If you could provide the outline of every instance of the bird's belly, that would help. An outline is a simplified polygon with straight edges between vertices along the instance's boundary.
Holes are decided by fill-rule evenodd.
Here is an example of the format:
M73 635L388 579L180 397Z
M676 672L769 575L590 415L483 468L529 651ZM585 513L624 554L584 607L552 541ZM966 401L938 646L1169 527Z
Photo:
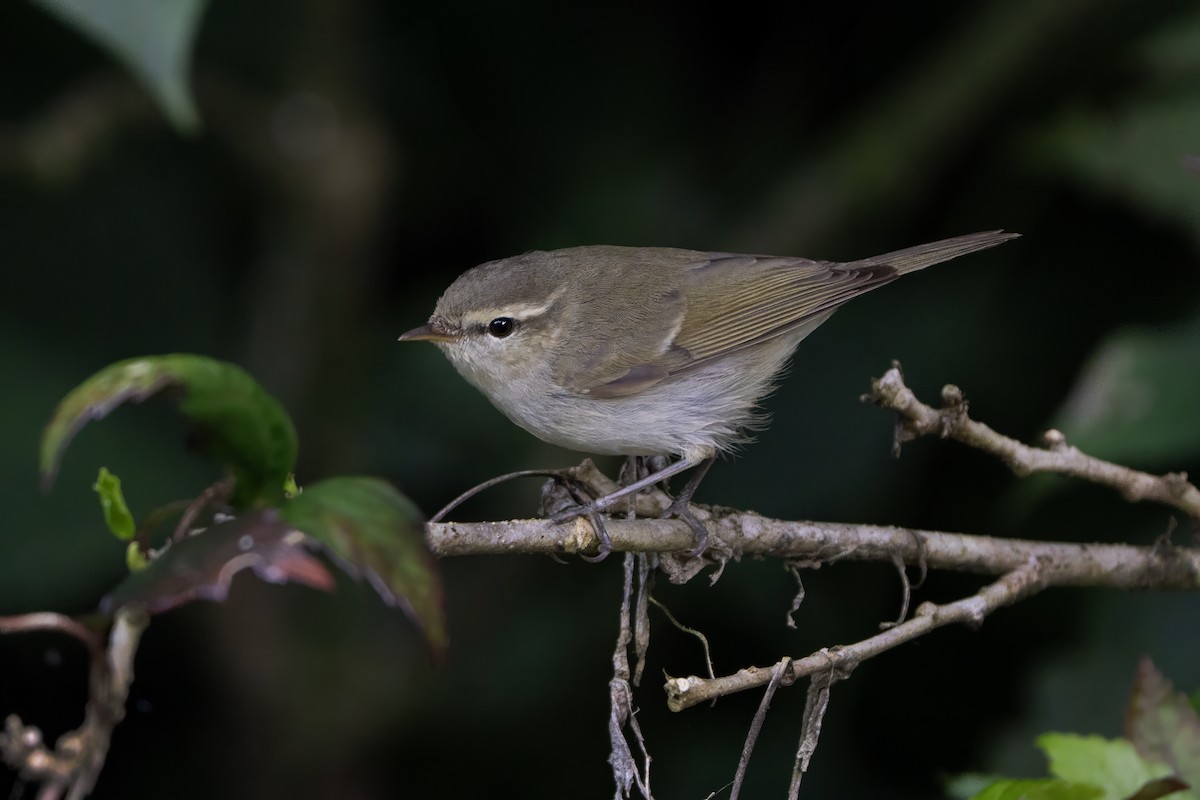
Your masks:
M770 341L770 352L746 350L672 377L632 395L612 398L596 398L556 388L548 392L546 382L531 377L525 386L518 380L491 397L496 406L517 424L547 442L580 452L613 455L691 455L705 457L730 449L747 439L746 429L760 427L766 420L756 412L758 401L772 389L772 379L795 346L795 341Z

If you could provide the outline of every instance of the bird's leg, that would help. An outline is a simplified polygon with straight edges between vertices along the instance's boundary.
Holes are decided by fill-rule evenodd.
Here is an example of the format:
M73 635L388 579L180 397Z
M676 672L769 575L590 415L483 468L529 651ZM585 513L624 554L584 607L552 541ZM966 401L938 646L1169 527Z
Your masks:
M635 469L636 480L611 493L584 505L560 511L551 518L554 523L561 523L583 516L588 516L590 522L597 513L606 510L621 500L653 486L693 467L699 468L660 518L675 517L685 522L692 530L696 537L696 546L688 555L699 555L707 546L707 530L689 509L690 500L696 489L713 462L715 457L684 457L646 476L638 476Z
M674 517L681 520L690 527L694 534L696 543L692 550L688 551L687 556L694 557L702 555L707 548L708 535L707 528L692 512L690 507L692 498L699 485L715 461L715 457L711 457L700 462L680 492L675 496L670 505L660 514L660 518L667 518Z
M591 511L604 511L623 499L651 487L660 482L700 464L707 459L699 458L682 458L662 469L638 480L589 503L585 506L563 510L552 517L552 521L559 523L574 519Z
M696 546L686 554L691 557L699 556L706 550L708 534L706 528L690 510L691 501L696 490L716 459L710 458L700 463L693 471L681 491L676 495L672 495L668 481L664 480L659 484L664 493L671 499L671 503L658 517L664 519L673 517L681 520L691 528L695 536ZM650 456L637 458L641 471L637 472L638 477L645 476L648 472L661 471L670 463L666 456Z
M647 457L641 456L627 456L619 471L617 481L619 485L624 486L636 481L648 474L647 469Z
M580 553L579 558L591 563L597 563L606 559L611 552L612 548L611 539L604 524L602 513L590 511L585 514L596 533L599 542L596 556L592 556Z

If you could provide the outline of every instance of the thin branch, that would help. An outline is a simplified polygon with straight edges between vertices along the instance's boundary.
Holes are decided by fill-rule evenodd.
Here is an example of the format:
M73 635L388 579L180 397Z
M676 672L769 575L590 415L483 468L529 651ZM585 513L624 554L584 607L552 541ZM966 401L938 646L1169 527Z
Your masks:
M174 531L172 539L177 542L187 537L194 527L196 519L205 509L225 507L234 490L235 480L231 477L226 477L209 486L197 497L187 504Z
M737 767L731 791L730 800L738 800L743 784L749 761L765 720L771 700L783 676L790 666L790 660L786 658L775 666L762 699L753 719L743 746L743 750Z
M636 556L627 552L624 563L624 581L618 635L613 656L613 677L609 684L610 698L610 713L609 728L611 752L609 759L616 785L615 800L629 797L634 783L645 800L652 800L649 784L650 759L639 724L636 719L630 682L631 673L628 655L629 646L634 642L632 607L635 590ZM644 774L639 773L625 730L627 725L643 757Z
M452 500L430 518L430 522L439 522L453 510L468 500L485 491L512 480L530 477L542 477L554 480L559 478L561 471L532 469L518 471L501 475L490 479L467 490Z
M650 641L650 631L649 606L655 573L654 554L641 553L636 555L637 567L637 596L634 614L634 646L635 664L631 683L636 687L640 685Z
M709 677L716 677L711 656L710 646L707 637L700 631L685 625L678 620L673 614L662 602L651 596L649 601L659 609L674 627L684 633L694 636L700 643L703 649L706 667Z
M970 596L941 606L926 602L918 607L913 618L857 643L840 647L823 649L806 657L793 659L779 682L782 686L790 685L800 678L835 667L844 678L860 663L938 628L951 624L980 624L987 615L998 608L1014 603L1051 585L1056 566L1031 560ZM720 697L761 686L771 681L775 666L766 667L749 667L727 676L711 679L694 676L668 679L665 685L670 710L677 711Z
M1045 448L1030 447L967 417L968 406L960 388L947 384L942 391L942 408L936 409L921 402L904 383L900 369L894 365L883 377L873 381L871 393L864 397L879 406L896 411L900 415L895 444L897 452L901 443L928 435L950 438L994 455L1003 461L1018 475L1025 476L1037 472L1050 472L1072 476L1115 489L1129 501L1155 501L1175 508L1200 522L1200 489L1189 483L1185 473L1153 475L1090 456L1069 445L1061 431L1049 430L1044 435Z
M906 566L901 558L893 556L893 565L898 573L902 589L902 594L900 610L894 622L886 621L879 624L882 629L901 624L908 616L913 588L907 574Z
M93 631L75 619L55 612L36 612L17 616L0 617L0 634L42 631L52 631L72 636L80 640L93 656L101 651L100 639Z
M116 612L106 649L93 647L89 678L89 696L83 725L59 737L53 748L46 746L40 728L25 725L16 715L9 715L0 736L0 759L16 769L23 779L42 784L38 797L57 798L66 793L67 800L82 800L92 789L105 762L113 730L124 717L129 688L133 680L133 661L141 635L150 619L142 610L123 607ZM52 614L32 614L19 618L7 618L8 628L0 627L0 632L41 629L63 631L79 637L78 624L65 625ZM17 625L12 624L13 619L25 621ZM36 618L41 618L42 625L35 625Z

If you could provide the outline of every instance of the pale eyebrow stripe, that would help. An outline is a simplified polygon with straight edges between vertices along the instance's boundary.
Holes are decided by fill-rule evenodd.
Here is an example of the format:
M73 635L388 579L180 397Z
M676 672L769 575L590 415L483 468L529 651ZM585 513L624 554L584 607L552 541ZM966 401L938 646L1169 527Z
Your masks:
M566 290L567 286L564 285L553 292L545 302L537 305L529 304L516 305L503 308L497 308L485 313L474 313L469 316L466 321L471 322L488 322L500 316L507 316L523 321L539 316L547 312Z

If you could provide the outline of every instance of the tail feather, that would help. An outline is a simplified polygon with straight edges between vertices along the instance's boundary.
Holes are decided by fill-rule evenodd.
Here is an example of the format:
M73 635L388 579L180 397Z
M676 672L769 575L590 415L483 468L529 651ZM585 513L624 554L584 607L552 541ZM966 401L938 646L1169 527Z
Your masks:
M892 267L900 274L908 273L967 254L991 248L1015 238L1019 238L1020 234L996 230L965 235L898 250L853 263L847 266L858 267L873 265L886 265Z

